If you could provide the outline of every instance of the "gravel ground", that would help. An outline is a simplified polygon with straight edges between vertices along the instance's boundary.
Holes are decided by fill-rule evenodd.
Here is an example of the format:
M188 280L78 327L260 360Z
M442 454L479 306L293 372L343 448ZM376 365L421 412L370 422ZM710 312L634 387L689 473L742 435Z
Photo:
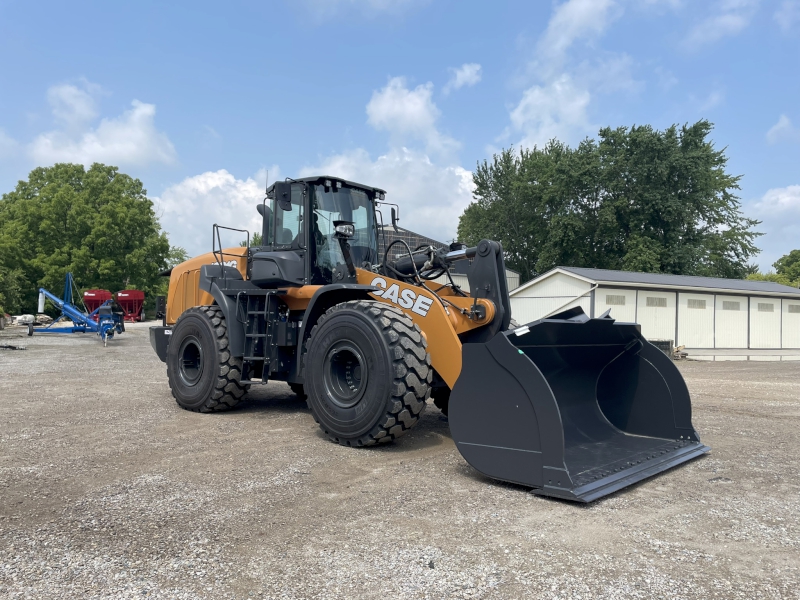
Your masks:
M603 598L800 598L800 503L799 468L800 373L795 362L682 363L680 367L693 395L695 425L712 454L587 506L540 498L521 487L496 483L480 476L463 461L449 436L446 418L431 404L418 427L393 446L367 449L340 448L323 438L307 409L284 384L272 383L250 394L239 410L205 416L180 410L170 396L164 367L150 350L145 326L134 326L104 349L95 335L22 337L20 330L0 331L0 343L28 346L25 351L0 350L0 597L9 598Z

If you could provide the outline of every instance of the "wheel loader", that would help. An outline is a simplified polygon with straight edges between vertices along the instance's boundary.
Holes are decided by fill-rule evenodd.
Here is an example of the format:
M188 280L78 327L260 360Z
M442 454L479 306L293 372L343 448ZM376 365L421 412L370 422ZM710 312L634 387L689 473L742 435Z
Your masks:
M261 245L237 247L222 248L220 231L247 232L214 224L211 251L172 268L163 325L150 328L151 345L166 366L169 385L178 404L189 411L212 412L233 408L251 386L282 380L307 401L315 420L331 440L354 447L392 442L417 424L430 398L447 415L454 444L466 461L485 476L530 487L537 494L587 503L706 453L691 421L691 400L685 383L671 359L642 337L638 324L617 322L607 314L591 319L576 307L522 326L513 325L501 244L487 239L470 248L455 243L445 250L427 246L410 248L401 239L381 246L383 208L390 207L394 227L400 208L386 202L384 190L328 176L276 181L257 208L262 218ZM454 261L468 261L469 293L459 288L448 274Z

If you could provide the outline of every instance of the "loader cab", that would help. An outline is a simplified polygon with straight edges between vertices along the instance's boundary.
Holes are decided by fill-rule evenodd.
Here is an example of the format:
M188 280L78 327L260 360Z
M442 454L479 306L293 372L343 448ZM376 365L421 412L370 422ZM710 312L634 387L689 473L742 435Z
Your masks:
M349 241L352 260L357 267L367 267L378 262L378 243L374 201L385 194L382 190L330 177L314 177L275 183L267 191L267 199L257 207L262 217L262 243L251 255L250 278L253 283L264 288L284 286L323 285L343 281L347 275L344 258L339 240L335 236L334 221L348 221L353 223L355 232Z

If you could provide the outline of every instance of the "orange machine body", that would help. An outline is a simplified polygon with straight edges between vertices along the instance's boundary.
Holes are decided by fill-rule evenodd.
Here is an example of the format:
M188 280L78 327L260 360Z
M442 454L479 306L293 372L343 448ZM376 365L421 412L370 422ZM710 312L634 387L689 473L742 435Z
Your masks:
M433 367L451 389L460 374L462 360L460 334L491 323L495 316L495 308L492 301L456 295L450 287L429 282L423 285L407 283L363 269L357 269L357 283L379 288L370 295L376 300L391 304L406 313L421 329L427 341ZM219 263L220 254L206 253L173 267L170 279L166 318L167 324L173 325L184 311L194 306L212 305L215 299L199 287L200 268L204 265ZM288 288L281 298L292 311L306 310L313 295L323 286L315 285ZM243 279L247 279L246 247L223 249L222 257L225 264L236 268L242 275ZM470 317L471 309L475 303L484 307L485 315L480 321Z

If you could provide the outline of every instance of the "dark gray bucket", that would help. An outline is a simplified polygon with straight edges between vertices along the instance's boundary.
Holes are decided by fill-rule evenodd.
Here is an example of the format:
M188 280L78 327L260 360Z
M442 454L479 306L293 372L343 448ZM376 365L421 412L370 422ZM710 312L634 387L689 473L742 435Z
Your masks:
M533 487L535 493L584 502L592 501L710 451L701 443L691 423L691 402L685 382L670 358L643 338L637 324L617 323L609 317L590 319L578 308L496 336L484 344L464 344L462 372L450 396L449 410L450 430L460 453L474 468L490 477Z

